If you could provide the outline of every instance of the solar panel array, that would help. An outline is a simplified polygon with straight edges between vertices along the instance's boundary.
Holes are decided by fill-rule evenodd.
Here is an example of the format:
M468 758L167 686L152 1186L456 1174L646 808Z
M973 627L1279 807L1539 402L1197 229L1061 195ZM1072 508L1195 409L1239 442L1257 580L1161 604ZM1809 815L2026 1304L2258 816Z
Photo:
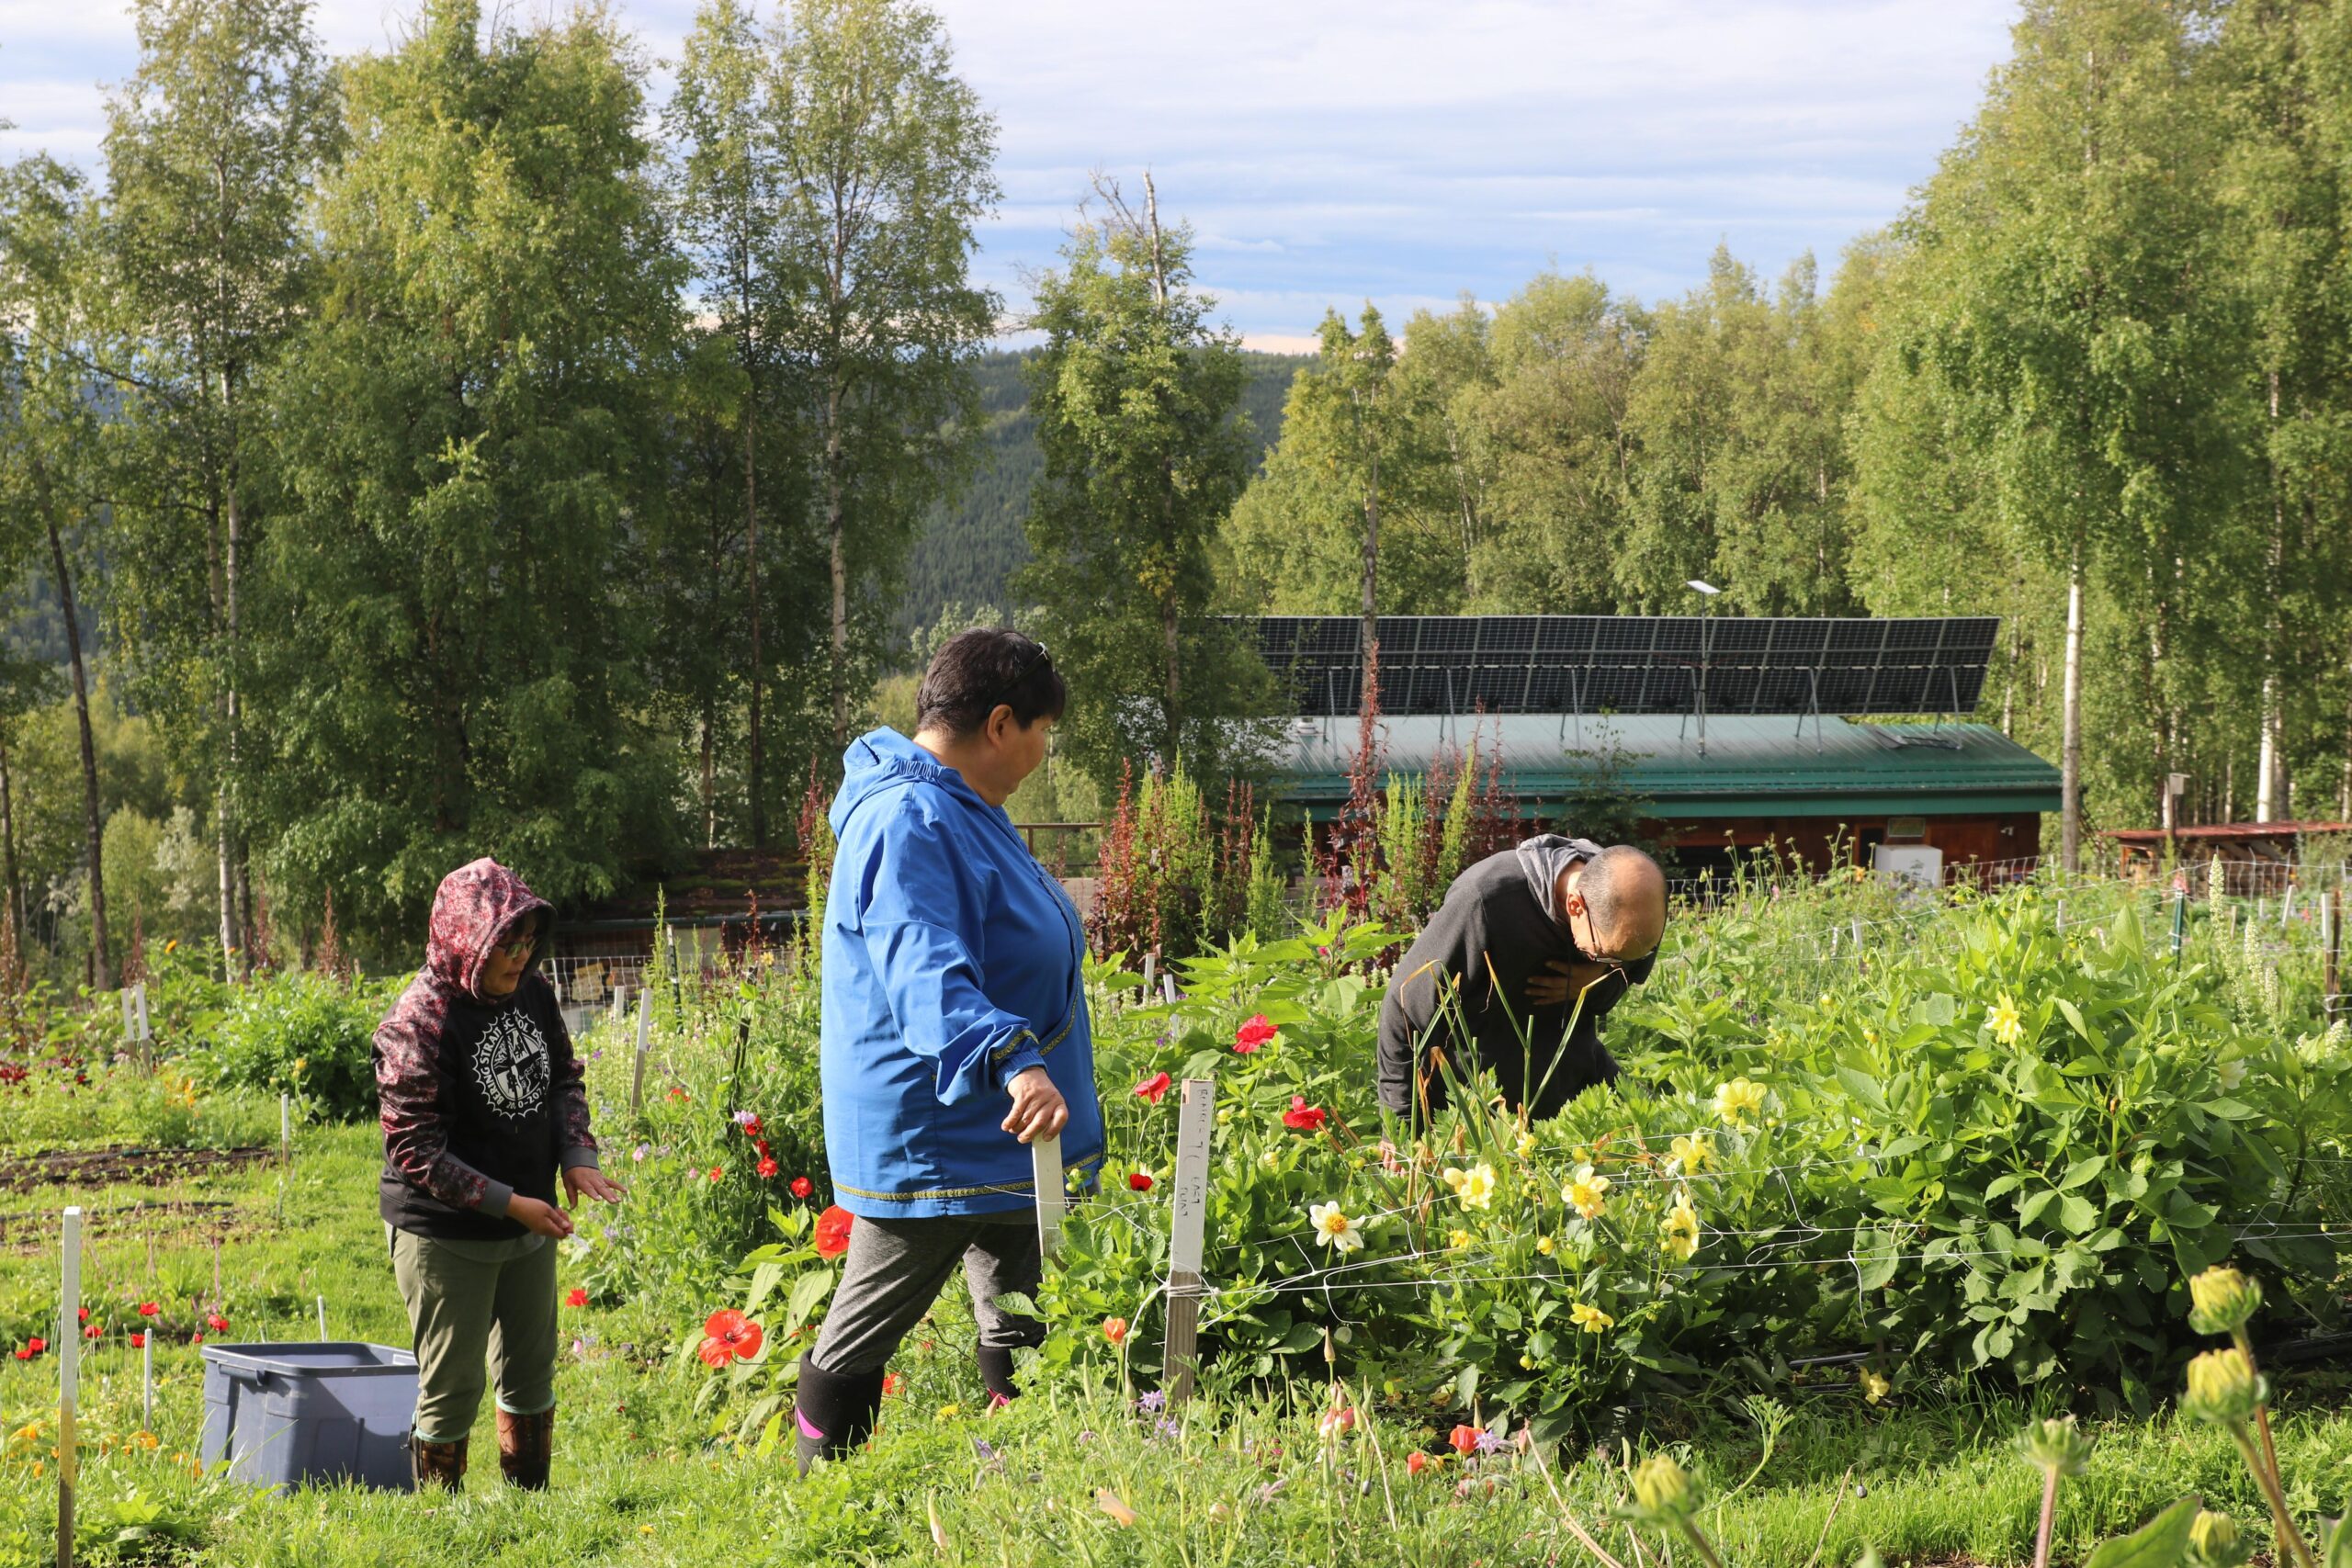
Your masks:
M1702 688L1710 713L1768 715L1972 712L1980 699L1996 641L1998 617L1841 619L1497 615L1493 616L1384 616L1378 620L1381 708L1393 714L1676 713L1692 711ZM1237 628L1255 631L1260 652L1278 679L1287 682L1300 716L1350 716L1359 710L1362 678L1361 619L1348 616L1232 617Z

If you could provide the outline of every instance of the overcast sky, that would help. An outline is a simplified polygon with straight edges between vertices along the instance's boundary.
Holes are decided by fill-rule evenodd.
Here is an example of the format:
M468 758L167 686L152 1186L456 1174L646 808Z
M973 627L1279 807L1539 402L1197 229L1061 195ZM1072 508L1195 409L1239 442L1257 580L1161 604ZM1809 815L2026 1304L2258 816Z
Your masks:
M1301 347L1329 305L1353 310L1368 298L1400 324L1415 307L1504 299L1544 266L1594 270L1615 288L1650 299L1690 287L1719 239L1770 275L1809 248L1829 274L1847 242L1893 217L1974 107L1988 70L2005 57L2016 0L938 0L967 76L1000 118L1004 207L983 233L982 276L1019 308L1023 271L1049 264L1095 165L1136 183L1149 164L1168 212L1189 218L1200 235L1199 273L1253 347ZM96 168L105 88L130 73L136 43L127 6L109 0L0 0L1 156L40 147ZM416 8L415 0L321 0L318 27L331 50L382 49ZM694 0L616 0L654 59L673 57Z

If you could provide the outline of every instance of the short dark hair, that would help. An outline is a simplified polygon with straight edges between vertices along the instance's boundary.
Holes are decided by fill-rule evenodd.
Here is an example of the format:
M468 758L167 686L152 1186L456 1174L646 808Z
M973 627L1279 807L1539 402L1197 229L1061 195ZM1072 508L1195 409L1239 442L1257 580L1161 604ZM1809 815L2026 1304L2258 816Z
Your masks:
M1615 936L1624 913L1623 901L1633 874L1645 868L1663 882L1663 874L1651 857L1630 845L1613 845L1603 848L1589 865L1577 885L1593 928L1604 941Z
M1058 719L1065 710L1068 688L1043 645L1017 631L1000 627L967 630L949 639L930 660L916 694L917 727L958 739L979 728L998 705L1010 705L1014 719L1026 728L1042 717Z

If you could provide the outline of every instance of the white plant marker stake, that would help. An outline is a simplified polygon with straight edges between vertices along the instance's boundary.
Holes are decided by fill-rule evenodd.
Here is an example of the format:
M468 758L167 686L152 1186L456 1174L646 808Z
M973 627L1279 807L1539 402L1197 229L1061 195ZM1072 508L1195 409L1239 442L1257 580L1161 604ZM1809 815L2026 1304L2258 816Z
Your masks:
M1183 1081L1175 1170L1168 1300L1168 1330L1164 1359L1167 1400L1172 1405L1187 1400L1193 1393L1196 1371L1198 1316L1203 1288L1202 1271L1210 1151L1214 1120L1214 1079L1190 1078Z
M2294 899L2295 886L2291 880L2288 886L2282 903L2280 924L2283 929L2287 926L2291 917Z
M626 1000L627 986L616 982L614 987L610 1012L610 1021L616 1028L626 1015Z
M1057 1251L1066 1203L1066 1176L1061 1156L1059 1134L1035 1138L1031 1144L1036 1214L1041 1257L1050 1258Z
M153 1432L153 1337L152 1326L141 1332L141 1343L142 1368L142 1430Z
M650 989L641 989L639 999L631 1098L631 1111L634 1116L641 1110L643 1083L650 1037Z
M316 1297L316 1303L320 1340L324 1343L329 1338L325 1306L322 1292Z
M81 1334L78 1318L83 1213L79 1206L67 1206L62 1214L61 1313L59 1322L58 1517L57 1568L72 1568L74 1535L74 1513L77 1467L76 1430L78 1360Z
M290 1166L291 1156L291 1143L290 1094L281 1093L281 1168Z
M1852 919L1851 931L1855 956L1858 963L1862 962L1862 920L1857 917Z
M1162 972L1161 979L1164 1000L1169 1005L1174 1005L1178 1000L1176 982L1172 973Z
M127 1047L135 1043L138 1038L136 1023L136 1009L132 988L127 986L119 992L123 1021L123 1031Z
M1148 995L1154 987L1156 977L1156 954L1148 951L1143 956L1142 974L1145 990Z
M137 1032L139 1040L143 1043L152 1039L146 983L142 980L136 986L137 1024Z
M2056 900L2055 917L2055 930L2062 933L2065 928L2065 900L2062 897Z

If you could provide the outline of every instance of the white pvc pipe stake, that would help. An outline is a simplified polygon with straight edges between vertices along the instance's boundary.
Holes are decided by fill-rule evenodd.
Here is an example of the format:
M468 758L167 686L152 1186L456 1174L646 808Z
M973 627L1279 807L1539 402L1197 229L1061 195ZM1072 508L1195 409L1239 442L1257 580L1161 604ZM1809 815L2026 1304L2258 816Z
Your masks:
M142 1416L142 1430L153 1431L153 1330L152 1326L141 1332Z
M650 988L641 990L639 999L631 1098L631 1110L633 1116L641 1110L644 1076L650 1040L651 994Z
M316 1303L320 1341L324 1342L329 1338L325 1306L322 1293L317 1296Z
M137 1036L142 1043L152 1039L146 983L142 979L136 987L137 1022Z
M1161 976L1163 994L1166 1003L1172 1006L1178 1001L1176 982L1172 973L1163 973Z
M2290 882L2288 886L2282 901L2280 922L2282 929L2288 924L2291 917L2295 890L2294 885Z
M81 1332L79 1317L83 1211L78 1206L67 1206L62 1214L61 1311L59 1322L60 1377L58 1435L58 1479L59 1497L57 1554L58 1568L71 1568L74 1538L74 1511L77 1470L76 1419L78 1412L78 1364Z
M1050 1257L1057 1250L1065 1205L1066 1177L1061 1156L1059 1135L1035 1138L1031 1145L1037 1222L1041 1257Z
M281 1166L290 1165L291 1145L290 1094L281 1093Z

